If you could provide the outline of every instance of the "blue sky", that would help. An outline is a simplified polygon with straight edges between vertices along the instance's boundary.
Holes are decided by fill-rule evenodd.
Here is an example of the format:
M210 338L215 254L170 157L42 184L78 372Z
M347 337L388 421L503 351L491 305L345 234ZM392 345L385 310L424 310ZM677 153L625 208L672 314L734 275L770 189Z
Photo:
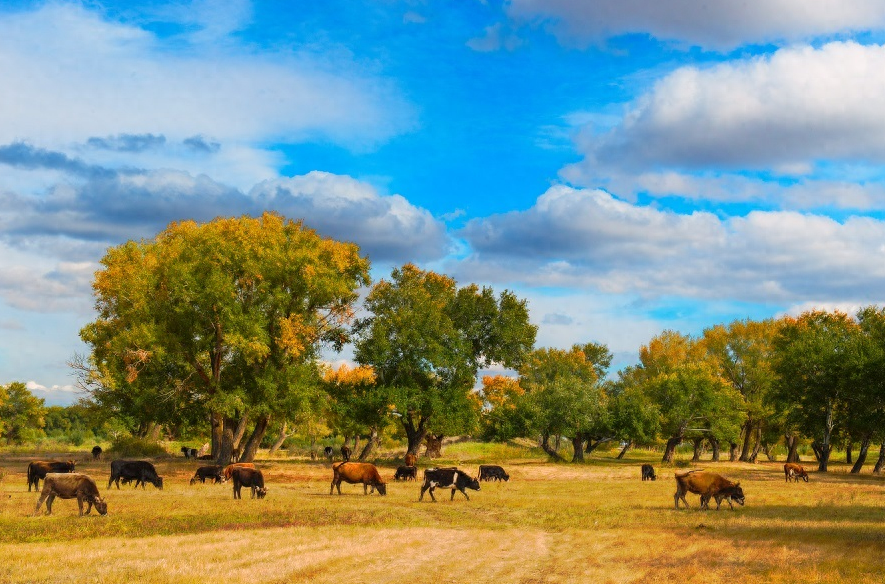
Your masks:
M76 396L66 360L87 348L78 340L78 330L93 317L90 281L107 246L151 236L172 221L277 210L333 237L356 241L371 258L376 279L408 260L470 282L511 289L529 300L541 345L566 347L576 342L603 341L615 352L618 367L634 362L639 346L666 327L695 335L712 324L798 312L812 307L853 309L882 302L885 265L885 0L750 0L739 2L615 0L295 1L198 0L190 2L4 2L0 8L0 376L0 383L23 381L51 403L70 403Z

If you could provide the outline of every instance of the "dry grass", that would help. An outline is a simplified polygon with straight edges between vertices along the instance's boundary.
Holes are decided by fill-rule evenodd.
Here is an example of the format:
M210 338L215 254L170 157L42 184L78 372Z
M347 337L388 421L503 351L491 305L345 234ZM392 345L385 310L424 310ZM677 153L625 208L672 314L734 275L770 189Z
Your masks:
M741 482L747 495L746 507L700 512L696 497L688 496L693 509L674 511L672 469L657 465L659 481L640 482L638 465L651 459L648 453L634 453L628 463L603 457L584 465L552 464L522 456L502 462L512 476L510 483L486 484L467 501L459 494L452 503L445 492L438 503L417 502L418 483L391 483L388 497L363 496L361 486L342 486L345 496L329 496L330 469L324 464L275 459L262 463L269 488L268 499L233 501L229 486L187 485L196 464L170 460L157 464L167 488L107 490L108 463L85 463L79 469L95 477L109 505L109 516L77 518L75 501L56 501L54 516L30 517L37 495L26 491L23 459L4 458L7 475L0 488L0 582L182 583L216 581L373 583L400 582L674 582L879 582L885 551L885 486L879 477L848 475L842 467L826 475L811 473L811 483L785 484L780 464L702 464ZM475 460L488 460L472 445L447 455L475 471ZM392 477L392 466L381 471Z

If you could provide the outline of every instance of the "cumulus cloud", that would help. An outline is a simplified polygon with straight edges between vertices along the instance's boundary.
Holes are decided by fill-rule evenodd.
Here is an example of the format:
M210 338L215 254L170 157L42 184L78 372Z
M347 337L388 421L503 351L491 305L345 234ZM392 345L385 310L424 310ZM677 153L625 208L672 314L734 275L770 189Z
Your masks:
M704 0L673 0L666 2L650 2L642 0L511 0L507 7L508 14L516 21L546 22L562 42L571 45L585 45L621 35L634 33L647 34L660 40L673 41L719 50L728 50L745 44L800 40L853 32L881 30L885 25L885 4L877 0L860 0L849 2L834 0L747 0L739 2L711 2Z
M523 282L535 286L587 287L609 293L632 293L657 297L668 295L705 299L726 299L751 302L794 302L806 299L868 303L880 300L877 291L885 289L885 221L855 216L840 223L827 217L789 212L751 212L745 216L721 219L710 213L681 214L623 202L602 191L581 190L557 185L544 194L530 210L471 220L460 233L476 252L459 267L467 277Z
M345 61L329 63L298 53L257 54L245 46L231 43L187 46L186 50L171 50L145 29L108 20L78 4L47 3L36 10L7 13L0 22L0 75L6 89L0 95L0 142L10 142L24 138L55 148L99 136L160 134L173 141L197 135L213 136L222 142L261 143L271 140L294 142L317 136L356 148L380 142L412 126L414 112L390 83L364 74L358 65ZM227 22L199 17L196 26L212 35L224 34L236 28L249 4L236 3Z

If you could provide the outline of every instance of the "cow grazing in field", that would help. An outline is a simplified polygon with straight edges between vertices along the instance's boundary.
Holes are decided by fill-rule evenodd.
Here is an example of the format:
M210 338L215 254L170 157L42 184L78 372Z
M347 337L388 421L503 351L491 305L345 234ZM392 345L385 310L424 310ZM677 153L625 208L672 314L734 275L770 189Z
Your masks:
M727 500L730 507L733 511L732 500L741 505L745 504L745 497L739 483L735 483L719 475L699 470L695 470L675 474L678 489L674 495L674 503L678 510L680 498L688 509L688 505L684 495L688 492L700 495L701 509L708 509L711 496L716 500L718 510L723 499Z
M48 516L52 511L52 505L56 497L63 499L77 498L80 516L84 515L83 505L85 501L88 505L85 514L90 514L93 504L100 515L107 515L107 505L100 496L95 482L92 478L84 474L76 473L48 473L45 478L42 492L35 508L34 515L38 514L41 507L45 501Z
M342 445L341 449L340 449L342 457L343 462L348 462L350 459L352 452L350 448L346 445Z
M263 499L267 493L267 489L264 484L263 476L260 470L242 466L231 469L231 476L233 483L233 493L234 499L241 499L241 489L243 486L251 488L251 498Z
M333 459L334 454L334 450L332 446L326 446L324 449L324 455L327 459L330 463Z
M404 465L407 467L417 467L417 454L406 453L404 461Z
M800 465L796 463L786 463L784 466L785 479L787 483L792 479L798 482L800 477L806 482L810 481L807 471Z
M437 487L442 488L451 488L451 496L450 500L453 500L456 490L460 491L469 502L469 497L464 489L467 488L479 491L480 487L478 479L470 477L468 474L456 468L437 468L425 470L419 501L423 500L424 493L429 489L430 495L433 501L437 501L434 496L434 491Z
M643 464L641 467L641 480L644 481L648 480L655 481L656 477L654 469L651 464Z
M190 479L190 484L194 485L198 479L201 483L205 484L206 479L214 479L215 484L226 482L222 474L223 472L223 467L216 465L211 465L209 466L202 466L197 469L194 476Z
M103 452L102 447L95 445L91 452L93 457L93 460L100 460Z
M417 467L413 466L399 466L396 471L393 479L397 481L402 480L416 480L417 474Z
M254 463L233 463L228 465L224 468L223 475L225 480L231 480L232 476L232 473L235 468L245 468L256 469Z
M186 459L196 459L198 453L197 449L193 448L185 447L181 447L181 451L184 455Z
M504 480L505 482L509 481L509 475L505 472L503 468L497 465L479 465L479 471L478 480L483 480L488 481L493 480L497 481Z
M351 484L362 483L364 488L364 494L368 494L367 488L371 487L378 490L379 494L383 496L386 495L386 484L381 477L376 467L371 463L349 462L343 462L332 464L333 474L333 478L330 489L330 495L334 493L334 490L337 486L338 494L341 495L340 485L342 481Z
M75 469L75 463L72 459L68 461L33 461L29 463L27 470L28 491L30 492L33 485L35 491L39 490L39 481L44 479L47 473L72 473Z
M143 490L148 482L152 484L157 488L163 490L163 479L158 475L154 466L150 462L144 461L114 460L111 464L111 473L108 484L109 489L114 482L118 489L121 480L125 483L135 479L135 488L141 484Z

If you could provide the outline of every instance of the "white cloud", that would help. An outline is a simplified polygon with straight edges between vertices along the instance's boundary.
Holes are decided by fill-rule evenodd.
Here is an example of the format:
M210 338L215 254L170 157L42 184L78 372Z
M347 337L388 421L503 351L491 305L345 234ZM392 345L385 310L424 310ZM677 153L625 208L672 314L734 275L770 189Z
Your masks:
M629 33L645 33L661 40L681 42L713 49L726 50L750 43L764 43L778 41L794 41L851 32L881 30L885 25L885 4L879 0L856 0L849 2L837 0L755 0L710 2L705 0L672 0L665 2L642 0L511 0L507 7L508 15L519 21L541 21L550 24L554 33L566 44L584 45Z
M601 191L586 191L556 185L541 197L532 209L469 221L461 233L475 251L459 268L465 278L522 283L532 286L560 286L653 297L667 296L772 303L799 302L805 299L873 303L885 297L885 222L856 216L841 223L827 217L789 212L752 212L745 216L722 219L708 213L681 214L622 202Z

